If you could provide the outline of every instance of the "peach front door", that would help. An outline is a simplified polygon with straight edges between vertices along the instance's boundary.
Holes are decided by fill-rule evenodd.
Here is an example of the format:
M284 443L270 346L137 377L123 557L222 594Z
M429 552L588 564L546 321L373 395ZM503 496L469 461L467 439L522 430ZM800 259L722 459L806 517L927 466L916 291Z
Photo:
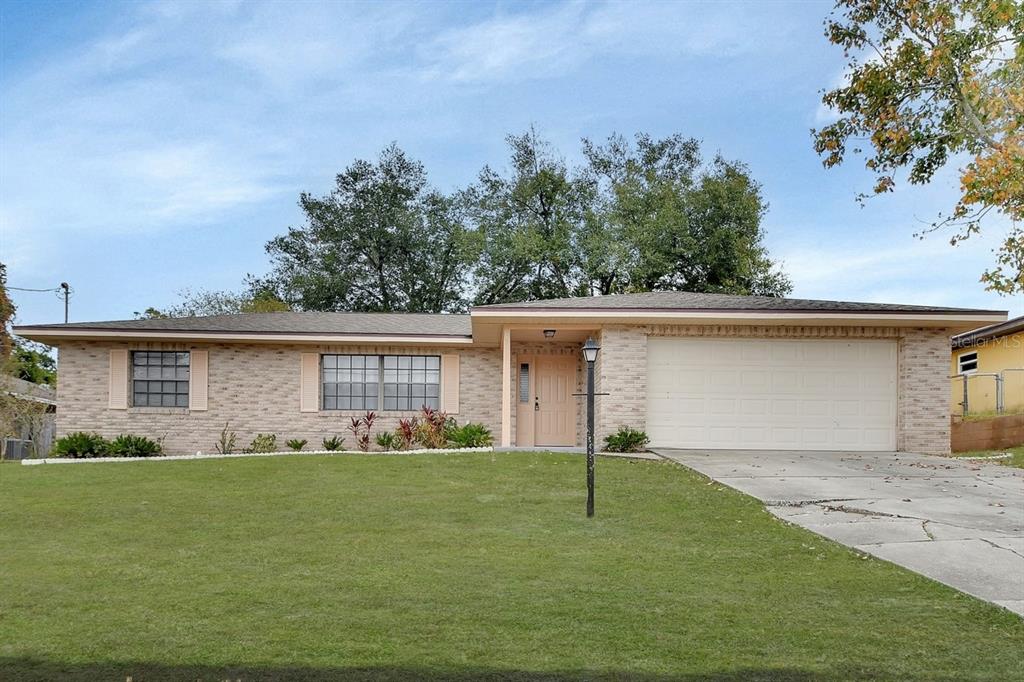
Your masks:
M576 397L571 394L575 393L577 362L574 356L537 356L535 361L536 379L535 444L539 446L572 446L576 444Z

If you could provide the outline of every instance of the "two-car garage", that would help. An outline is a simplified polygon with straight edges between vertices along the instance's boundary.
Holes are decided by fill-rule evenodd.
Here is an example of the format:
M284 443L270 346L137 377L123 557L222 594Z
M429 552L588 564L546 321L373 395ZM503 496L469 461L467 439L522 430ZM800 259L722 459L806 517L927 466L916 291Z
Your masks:
M732 449L888 451L896 450L897 346L894 340L826 339L694 338L648 336L647 344L647 429L653 447Z

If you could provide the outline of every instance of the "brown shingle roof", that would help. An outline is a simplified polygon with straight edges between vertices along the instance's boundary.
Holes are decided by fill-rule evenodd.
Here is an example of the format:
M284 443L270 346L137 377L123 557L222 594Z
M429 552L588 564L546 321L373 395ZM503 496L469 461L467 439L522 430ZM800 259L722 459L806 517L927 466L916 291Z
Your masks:
M615 310L620 311L671 310L687 311L826 312L934 313L981 314L1005 314L1005 311L996 311L932 306L781 298L761 296L747 296L669 291L541 300L526 302L497 304L479 307L473 310L535 310L539 311L558 310Z
M70 330L165 331L171 333L194 332L212 332L254 334L268 333L293 334L324 334L446 336L472 336L469 315L441 314L318 312L275 312L158 319L148 319L41 325L25 325L34 330Z

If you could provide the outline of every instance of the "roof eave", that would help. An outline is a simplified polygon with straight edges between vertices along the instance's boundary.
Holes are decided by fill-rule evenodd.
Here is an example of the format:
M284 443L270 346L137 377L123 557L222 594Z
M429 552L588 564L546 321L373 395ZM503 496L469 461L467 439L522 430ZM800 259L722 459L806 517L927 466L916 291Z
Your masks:
M1010 320L974 329L958 335L952 338L952 345L953 349L968 347L985 341L1012 335L1024 331L1024 315Z
M23 326L14 328L14 333L28 339L52 345L59 342L79 340L116 340L194 342L296 343L302 344L353 343L407 345L460 345L472 343L472 337L468 335L438 334L335 333L309 332L238 332L179 330L148 330L75 327L71 328L39 327Z

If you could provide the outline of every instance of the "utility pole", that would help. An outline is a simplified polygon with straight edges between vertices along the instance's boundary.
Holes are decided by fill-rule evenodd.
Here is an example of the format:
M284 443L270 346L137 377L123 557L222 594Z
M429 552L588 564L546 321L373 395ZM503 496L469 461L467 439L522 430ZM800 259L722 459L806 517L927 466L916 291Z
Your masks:
M67 323L69 322L69 300L70 288L68 282L61 282L59 287L62 291L62 295L64 300L64 322Z

